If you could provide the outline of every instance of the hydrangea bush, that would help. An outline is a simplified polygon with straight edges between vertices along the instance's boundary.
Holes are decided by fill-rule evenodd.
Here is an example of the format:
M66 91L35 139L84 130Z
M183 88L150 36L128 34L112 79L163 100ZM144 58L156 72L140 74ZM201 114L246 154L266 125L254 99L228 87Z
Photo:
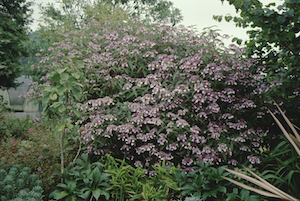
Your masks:
M145 26L135 19L130 26L126 24L111 27L108 22L101 24L92 19L89 24L83 25L84 29L68 31L61 35L61 41L53 44L48 50L41 50L42 57L39 64L32 67L41 71L43 85L52 84L49 76L53 68L63 68L68 65L83 69L85 77L83 84L83 98L76 104L82 113L76 123L83 127L80 138L86 153L97 155L109 153L116 157L126 157L129 163L147 168L161 160L166 160L175 164L180 164L184 169L189 170L194 161L235 164L239 162L249 161L252 165L260 163L257 151L262 141L263 132L260 128L254 127L257 117L263 116L266 111L257 100L259 96L272 86L263 86L264 77L261 73L262 67L258 67L255 72L249 70L251 66L255 65L255 60L242 57L244 50L234 45L225 48L221 40L223 36L211 30L198 34L193 31L182 26L174 27L166 24L159 26ZM39 98L43 87L32 91L30 95Z

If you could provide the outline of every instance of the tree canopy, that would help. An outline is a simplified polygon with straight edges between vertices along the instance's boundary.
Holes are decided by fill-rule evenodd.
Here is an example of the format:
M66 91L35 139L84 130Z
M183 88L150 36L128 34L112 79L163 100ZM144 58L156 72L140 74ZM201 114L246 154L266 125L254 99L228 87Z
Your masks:
M229 4L235 6L235 8L240 17L235 17L228 15L224 17L222 16L213 16L216 20L220 21L224 19L227 21L234 21L237 27L250 28L251 30L247 32L249 34L250 40L245 42L247 56L257 58L257 66L264 66L263 71L266 76L265 82L274 85L281 86L268 91L265 98L261 96L261 101L270 101L272 98L286 109L287 113L296 124L299 123L299 107L300 101L299 97L300 85L300 33L300 0L286 0L278 5L271 3L265 6L260 0L228 0ZM235 38L236 42L243 43L240 39Z
M104 9L100 7L105 7L110 6L110 8L105 8L111 12L109 12L110 15L114 15L122 10L128 14L127 19L128 17L135 18L140 18L143 22L148 24L153 23L160 23L167 18L174 25L180 22L183 18L181 14L179 9L174 7L172 1L162 0L121 0L123 1L117 0L118 1L110 0L96 0L92 1L82 0L62 0L58 2L60 6L59 8L55 8L54 4L48 4L45 6L41 6L42 12L45 17L49 18L48 21L56 22L57 24L61 23L66 20L71 21L75 24L87 20L91 17L95 18L96 12L90 12L94 9L102 10ZM103 14L103 11L98 13Z
M17 86L15 80L19 75L20 71L20 67L19 58L26 55L26 50L23 43L28 38L27 31L27 26L30 21L31 10L29 8L31 4L30 2L26 2L26 0L1 0L0 3L0 87L8 88Z

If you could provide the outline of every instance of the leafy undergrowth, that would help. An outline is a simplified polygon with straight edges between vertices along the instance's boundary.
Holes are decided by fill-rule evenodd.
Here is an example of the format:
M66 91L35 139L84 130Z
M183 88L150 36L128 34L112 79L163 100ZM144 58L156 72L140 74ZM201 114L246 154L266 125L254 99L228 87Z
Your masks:
M37 117L33 119L28 118L24 119L20 119L10 118L5 120L11 124L21 122L21 123L12 127L7 127L5 131L6 134L0 138L0 150L1 162L4 163L3 168L7 170L15 164L19 164L21 168L25 167L29 167L33 173L35 173L42 182L45 197L48 197L49 194L60 181L59 176L55 173L59 171L60 167L60 146L53 129L54 126L48 121ZM75 143L70 143L66 141L67 146L64 152L66 158L65 161L67 164L73 160L77 151L77 147Z

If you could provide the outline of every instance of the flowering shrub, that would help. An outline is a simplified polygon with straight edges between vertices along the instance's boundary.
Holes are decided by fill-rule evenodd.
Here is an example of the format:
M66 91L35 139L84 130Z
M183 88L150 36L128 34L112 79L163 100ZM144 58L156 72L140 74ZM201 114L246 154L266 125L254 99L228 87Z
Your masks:
M263 133L261 129L254 127L257 116L263 116L265 112L256 101L258 95L269 89L268 85L261 88L264 76L260 72L262 68L258 67L256 72L250 72L249 68L255 63L254 59L243 58L243 50L233 45L225 48L220 39L220 35L213 31L208 31L200 35L182 26L174 27L168 25L145 27L136 20L132 26L120 25L112 28L109 23L101 24L93 20L81 30L66 32L61 37L61 42L55 43L47 50L41 50L42 57L39 65L33 67L37 69L41 69L43 85L49 85L52 81L48 78L54 68L64 68L66 65L83 69L85 81L81 83L83 87L83 96L77 105L82 113L81 118L76 123L83 127L80 138L81 142L85 145L85 152L97 155L109 153L117 157L125 158L131 163L146 169L161 160L166 160L175 164L180 164L187 170L196 161L219 163L229 163L235 165L237 160L243 162L248 161L253 164L261 163L256 151L260 145ZM35 91L37 98L41 95Z

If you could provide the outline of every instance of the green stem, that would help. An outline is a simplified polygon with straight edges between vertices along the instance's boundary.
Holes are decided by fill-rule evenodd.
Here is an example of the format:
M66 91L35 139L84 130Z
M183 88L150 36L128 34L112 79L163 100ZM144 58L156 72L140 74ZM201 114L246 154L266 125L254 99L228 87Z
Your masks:
M61 153L61 174L63 174L64 170L64 157L63 153L64 143L63 139L64 135L64 131L65 130L61 131L60 140L60 147L61 151L60 149ZM63 183L63 177L61 180L61 183Z
M79 144L80 142L79 147L77 153L73 161L73 163L74 163L78 156L81 150L81 141L79 139Z

